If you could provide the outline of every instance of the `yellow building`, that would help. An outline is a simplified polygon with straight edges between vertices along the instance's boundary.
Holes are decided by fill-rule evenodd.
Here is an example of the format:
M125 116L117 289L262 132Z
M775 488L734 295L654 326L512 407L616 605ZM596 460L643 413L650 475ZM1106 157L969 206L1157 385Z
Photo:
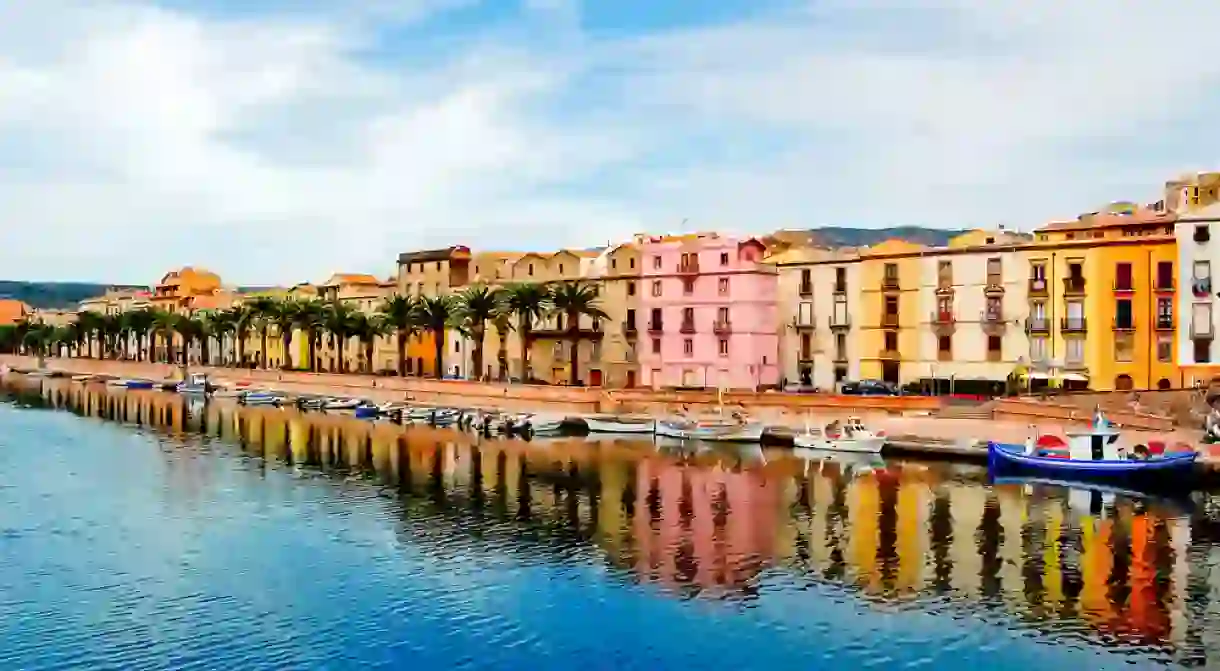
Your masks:
M904 370L904 353L917 353L920 348L921 322L920 298L921 256L926 250L924 246L900 240L888 240L860 252L860 323L858 329L860 340L859 370L862 379L879 379L898 384L913 378L913 371Z
M383 281L372 275L366 274L338 273L319 286L319 297L322 301L341 303L374 318L379 312L385 300L394 294L396 280ZM329 337L324 340L318 354L323 361L323 370L339 370L338 358L342 352L343 371L370 372L397 370L397 356L395 340L392 336L375 338L373 352L372 371L366 370L364 346L359 340L354 338L348 343L336 343L332 348Z
M441 249L406 252L399 255L397 267L397 290L400 295L420 297L450 294L468 285L470 281L471 253L466 246L453 246ZM410 338L407 344L407 372L411 375L432 376L436 374L435 336L430 333L423 333ZM446 374L452 373L455 366L461 365L453 360L462 356L463 352L451 352L452 346L451 341L457 341L460 349L460 342L450 332L445 334L442 345L443 363Z
M1037 241L1024 250L1029 268L1029 332L1032 354L1044 353L1052 368L1060 368L1067 387L1084 386L1098 390L1166 388L1182 386L1181 373L1175 362L1175 283L1177 254L1172 216L1141 209L1131 212L1125 209L1086 214L1075 220L1052 223L1036 231Z

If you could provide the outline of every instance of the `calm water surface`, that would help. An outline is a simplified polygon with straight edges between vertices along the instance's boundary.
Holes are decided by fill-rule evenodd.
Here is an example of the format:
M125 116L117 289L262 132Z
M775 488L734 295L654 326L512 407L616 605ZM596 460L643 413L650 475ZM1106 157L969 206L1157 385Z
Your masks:
M414 430L333 416L221 405L193 406L177 396L152 392L109 392L52 380L0 404L0 669L437 668L627 669L926 668L942 669L1119 668L1220 664L1220 623L1217 606L1220 512L1206 496L1186 505L1019 485L988 486L979 469L945 464L818 462L756 449L689 451L630 441L484 441L480 444L446 431Z

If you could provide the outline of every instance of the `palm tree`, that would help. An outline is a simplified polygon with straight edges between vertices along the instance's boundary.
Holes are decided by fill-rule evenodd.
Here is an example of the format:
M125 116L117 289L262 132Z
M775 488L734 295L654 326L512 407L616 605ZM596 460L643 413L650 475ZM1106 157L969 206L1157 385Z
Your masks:
M220 364L225 365L226 338L236 331L237 317L233 310L218 310L208 314L210 331L216 339L220 357Z
M474 348L472 354L472 363L475 379L483 379L484 343L487 323L505 312L505 300L502 290L479 284L471 286L455 297L456 316L463 329L469 332L474 342Z
M164 363L172 363L173 345L173 336L175 331L177 315L166 311L158 310L153 313L153 346L149 349L155 349L155 341L157 334L162 337L164 344Z
M0 353L15 353L19 345L19 341L17 325L13 324L0 325Z
M551 302L555 311L561 313L565 316L566 333L564 337L570 344L570 385L575 386L580 384L578 365L579 345L583 338L580 331L580 317L587 316L597 320L608 319L608 314L603 311L598 304L598 290L596 286L578 281L568 281L556 285L551 291Z
M155 314L152 310L145 308L127 313L127 319L135 335L138 360L143 361L146 355L151 362L153 356L153 339L149 336L155 324ZM146 339L148 343L147 349L145 346Z
M338 302L332 302L324 306L321 317L322 327L329 335L329 348L333 354L337 348L338 362L338 373L346 372L346 352L348 343L355 334L357 313L349 304ZM328 368L333 373L335 366L333 360Z
M298 302L296 308L296 326L300 328L306 336L309 360L308 370L315 373L318 369L316 355L322 331L325 330L324 321L325 306L321 301L313 299Z
M291 350L292 340L297 321L299 305L297 301L291 300L285 300L277 303L274 309L268 316L270 323L274 324L280 335L282 347L283 357L281 364L282 369L287 370L291 369L293 365Z
M267 369L268 332L271 322L271 318L277 306L277 300L267 296L259 296L247 303L253 323L259 333L261 346L259 368Z
M236 366L241 367L246 366L245 355L245 341L254 327L254 323L258 316L250 305L243 304L234 309L235 323L234 335L236 348Z
M444 372L443 358L445 345L445 337L447 329L457 325L457 305L453 296L449 295L421 297L416 306L416 313L418 322L422 330L433 334L435 363L435 375L437 379L443 378Z
M379 316L370 316L360 312L355 312L351 316L347 325L351 336L357 338L362 346L363 358L362 367L363 371L374 375L373 360L374 348L377 337L387 334L391 330L384 320Z
M508 312L516 316L520 341L522 368L521 373L523 382L529 382L532 378L532 372L530 368L530 354L533 342L532 332L534 322L542 318L550 308L550 291L547 286L535 283L518 283L505 287L505 304Z
M503 310L493 318L492 323L497 333L498 342L497 355L498 377L502 382L507 377L508 373L508 365L507 342L508 334L512 329L511 315L507 310Z
M84 337L86 345L86 358L93 358L93 338L95 334L99 334L101 330L104 318L101 314L91 311L85 311L78 314L77 321L81 332Z
M401 378L406 376L406 343L408 337L418 331L418 325L415 318L417 314L417 301L413 297L396 295L383 302L379 309L379 313L387 327L395 332L397 354L398 374Z

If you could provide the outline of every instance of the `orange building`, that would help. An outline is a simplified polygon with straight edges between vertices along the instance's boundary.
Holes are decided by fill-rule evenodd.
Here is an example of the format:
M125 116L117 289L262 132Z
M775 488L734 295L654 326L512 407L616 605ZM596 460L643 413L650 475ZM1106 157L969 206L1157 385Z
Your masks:
M12 325L25 320L33 315L33 311L29 305L17 300L9 299L0 299L0 326L7 325Z

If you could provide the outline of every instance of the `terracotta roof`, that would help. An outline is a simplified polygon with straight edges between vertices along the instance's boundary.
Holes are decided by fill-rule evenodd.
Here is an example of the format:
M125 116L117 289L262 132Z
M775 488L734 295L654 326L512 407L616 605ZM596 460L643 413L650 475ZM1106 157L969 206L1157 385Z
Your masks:
M1105 212L1084 214L1075 220L1052 222L1038 229L1037 232L1047 232L1071 230L1081 230L1101 228L1111 228L1144 224L1168 224L1176 222L1176 216L1171 213L1159 213L1145 208L1141 208L1129 214L1109 213Z
M13 299L0 299L0 325L7 325L16 323L33 313L30 306L21 301Z
M374 275L368 274L336 273L322 286L337 286L343 284L377 284L381 282Z
M426 250L401 253L398 258L398 264L404 264L416 262L441 261L450 260L456 256L467 255L471 254L469 248L462 246L453 246L442 249Z

